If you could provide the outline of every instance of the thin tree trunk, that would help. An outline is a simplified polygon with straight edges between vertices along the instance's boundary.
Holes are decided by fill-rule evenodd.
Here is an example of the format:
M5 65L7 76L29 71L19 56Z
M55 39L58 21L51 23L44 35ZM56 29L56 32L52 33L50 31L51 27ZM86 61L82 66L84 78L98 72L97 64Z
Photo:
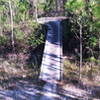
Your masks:
M100 67L100 31L99 34L99 55L98 59L99 63L98 64Z
M1 20L2 14L0 14L0 36L3 36L2 29L2 25Z
M35 8L35 17L37 23L38 20L38 14L37 5Z
M38 0L34 0L33 3L35 10L35 19L37 23L38 20L38 10L37 6Z
M58 4L57 0L55 0L56 8L56 13L58 10Z
M56 12L60 11L61 7L61 1L59 0L55 0L56 6Z
M65 7L64 7L66 2L68 1L64 0L63 1L63 14L65 17Z
M79 77L81 80L81 74L82 62L82 25L80 25L80 60L79 73Z
M13 18L13 12L11 2L11 0L9 0L9 4L10 14L11 26L11 40L12 48L13 52L15 48L14 46L15 42L14 41L14 31Z

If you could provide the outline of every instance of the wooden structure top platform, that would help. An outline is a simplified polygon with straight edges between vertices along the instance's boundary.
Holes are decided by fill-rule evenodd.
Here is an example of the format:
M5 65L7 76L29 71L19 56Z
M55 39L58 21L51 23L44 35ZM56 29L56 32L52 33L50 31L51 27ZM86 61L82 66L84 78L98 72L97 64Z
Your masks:
M59 20L60 21L66 19L68 17L60 16L58 17L46 17L38 18L37 22L42 24L45 23L52 21L56 21Z

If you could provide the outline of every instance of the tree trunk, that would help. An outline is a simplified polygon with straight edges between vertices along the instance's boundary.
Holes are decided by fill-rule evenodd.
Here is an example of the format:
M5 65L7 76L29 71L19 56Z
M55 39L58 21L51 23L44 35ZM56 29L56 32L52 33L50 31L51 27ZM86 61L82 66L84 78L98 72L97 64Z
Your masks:
M0 14L0 36L3 36L2 29L2 25L1 20L2 14Z
M66 0L62 0L63 4L63 14L65 17L65 7L64 7L66 2L68 1Z
M9 4L10 16L11 29L11 40L12 48L13 52L15 48L14 46L15 42L14 41L14 33L13 29L14 31L13 18L13 12L11 2L11 0L9 0Z
M57 0L55 0L56 9L56 13L58 10L58 4Z
M56 10L57 12L60 11L61 7L61 1L59 0L55 0L56 4Z
M81 80L81 74L82 62L82 25L80 23L80 60L79 73L79 77Z
M38 10L37 6L38 0L33 0L33 4L35 11L35 19L37 23L38 20Z
M98 62L99 60L98 65L100 66L100 31L99 34L99 53ZM100 69L100 67L98 68Z

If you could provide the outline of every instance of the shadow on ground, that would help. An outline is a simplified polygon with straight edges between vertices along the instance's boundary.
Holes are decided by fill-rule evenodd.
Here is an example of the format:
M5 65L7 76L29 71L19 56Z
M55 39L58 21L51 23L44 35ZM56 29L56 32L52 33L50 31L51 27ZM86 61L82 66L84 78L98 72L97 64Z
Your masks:
M67 96L64 94L63 93L64 90L60 88L62 87L55 85L57 84L46 83L40 82L42 83L37 82L39 83L34 83L34 84L31 82L26 81L24 80L20 80L20 81L16 83L16 84L11 87L7 88L9 89L4 90L0 90L0 100L79 100L79 99L69 95L70 96ZM68 94L73 94L67 91L65 92Z

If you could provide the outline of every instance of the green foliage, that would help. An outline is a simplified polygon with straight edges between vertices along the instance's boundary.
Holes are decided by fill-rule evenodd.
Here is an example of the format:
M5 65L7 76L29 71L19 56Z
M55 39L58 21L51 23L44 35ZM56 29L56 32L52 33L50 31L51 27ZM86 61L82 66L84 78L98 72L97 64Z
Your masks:
M65 7L65 13L68 18L69 16L69 23L67 20L66 27L64 27L65 34L64 35L64 40L66 35L67 39L70 39L68 38L74 35L74 38L78 37L77 41L79 38L79 29L80 25L82 25L83 39L83 53L84 55L88 54L89 50L85 49L88 48L92 49L94 55L99 55L96 53L98 50L98 43L100 28L100 1L98 0L91 0L87 3L86 4L85 0L67 0L64 7ZM26 34L26 38L27 37L26 33L29 34L30 34L28 39L29 45L35 47L40 44L44 42L44 36L45 32L40 30L42 30L42 27L39 26L39 25L33 22L34 15L33 14L34 8L34 4L31 4L30 0L11 0L11 4L13 12L14 34L16 40L15 39L15 43L18 38L18 40L24 40ZM2 31L3 34L7 34L8 38L11 36L11 25L8 23L11 23L9 7L9 2L6 0L0 0L0 24ZM37 5L38 10L43 11L44 11L46 15L50 15L48 13L55 10L56 9L55 5L56 6L55 0L44 0L43 2L42 1L35 5ZM66 31L66 28L71 29ZM90 55L89 53L88 57L92 57ZM71 41L72 40L68 40L67 42ZM31 15L30 13L31 10Z
M98 43L100 28L100 3L99 1L91 0L90 2L86 2L83 0L68 0L65 5L66 12L66 16L69 17L71 26L71 34L74 33L75 37L79 38L79 31L80 25L82 26L82 30L83 36L82 34L83 40L82 38L83 44L83 55L88 55L85 57L90 57L88 58L92 57L89 55L92 55L93 56L94 54L94 59L95 57L97 58L99 57L95 56L96 52L97 54ZM91 48L87 50L86 47ZM88 51L91 50L92 52ZM87 53L89 52L89 54ZM90 54L91 52L92 54Z
M54 9L54 0L46 0L46 1L39 4L38 3L38 8L45 10L43 11L47 13L48 12Z
M8 42L8 38L4 35L2 36L0 36L0 46L3 46L7 44Z
M32 48L35 48L39 45L43 43L44 43L44 37L45 31L43 29L44 26L40 25L36 25L35 29L34 30L30 35L28 39L29 40L28 43Z
M94 37L90 37L89 42L90 42L90 46L93 47L95 47L96 46L98 41L97 37L93 36Z
M70 11L72 11L76 13L79 13L82 9L83 11L84 5L84 4L83 0L68 0L70 1L66 2L65 7L66 8Z
M18 22L26 20L28 16L28 12L30 8L30 5L28 1L26 0L22 1L24 2L17 2L17 7L16 16L14 18L15 22Z
M41 3L39 4L38 5L39 10L40 9L44 9L45 7L45 3Z
M91 5L94 16L95 17L100 19L100 1L98 0L92 0L90 1L90 5Z
M16 28L14 32L15 32L15 36L17 40L23 40L24 38L24 32L20 29Z
M91 62L96 62L96 60L93 56L87 59L87 60Z
M28 34L30 33L34 33L35 31L36 26L38 28L37 24L34 22L32 21L34 20L33 17L29 17L34 15L30 15L29 11L32 9L33 10L32 8L29 0L22 0L24 1L14 0L16 1L11 0L11 5L13 16L13 23L14 31L13 29L14 33L14 39L16 40L14 40L16 44L17 39L18 41L22 40L21 41L25 39L23 38L27 39L29 37L26 36L29 36ZM11 16L10 15L9 2L5 0L0 0L0 26L3 26L1 27L0 28L2 28L2 34L7 34L7 38L12 38L11 37L11 27L10 22L11 24L11 18L10 20ZM43 37L41 34L40 39L34 38L35 36L32 37L32 39L33 41L30 43L34 44L37 43L35 44L40 44L42 40L42 36ZM0 44L5 44L6 38L2 37L1 36ZM35 43L32 43L34 40ZM29 40L26 40L26 41L27 42ZM36 40L33 39L38 39ZM27 38L25 38L25 37L27 37ZM33 31L34 29L34 32Z
M41 33L40 37L37 37L33 32L31 37L30 35L29 41L30 45L34 48L35 48L42 43L44 43L43 39L43 35Z

